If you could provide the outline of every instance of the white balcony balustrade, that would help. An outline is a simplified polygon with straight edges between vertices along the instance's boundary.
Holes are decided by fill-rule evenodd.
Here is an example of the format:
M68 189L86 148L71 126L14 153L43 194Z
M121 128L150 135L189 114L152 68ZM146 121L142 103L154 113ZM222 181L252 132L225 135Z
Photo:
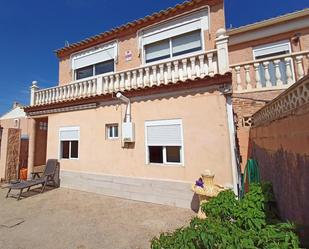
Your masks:
M283 89L287 88L308 73L309 67L309 51L303 51L299 52L281 55L242 63L234 64L230 66L233 72L233 80L234 92L242 92L263 91L268 90Z
M172 60L163 63L153 64L130 70L102 75L98 75L94 77L78 80L66 85L39 90L38 89L35 82L31 89L31 105L41 105L53 103L85 97L89 97L103 94L114 93L121 91L170 84L189 79L193 80L197 78L202 78L208 75L211 76L219 72L219 66L217 60L217 50L212 50L205 53L198 54L187 58Z

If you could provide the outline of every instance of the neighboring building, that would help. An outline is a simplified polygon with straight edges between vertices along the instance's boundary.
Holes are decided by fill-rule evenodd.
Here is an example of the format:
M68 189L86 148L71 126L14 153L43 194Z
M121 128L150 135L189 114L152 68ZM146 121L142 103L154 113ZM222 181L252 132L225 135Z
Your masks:
M215 173L217 183L232 188L237 192L238 176L235 157L234 128L230 92L232 80L229 70L227 45L228 39L225 32L223 0L193 0L159 12L73 44L56 51L59 61L59 85L52 88L39 90L36 83L33 83L31 93L31 105L24 108L31 121L31 130L28 167L30 173L37 165L36 158L43 155L49 158L58 158L61 166L60 178L62 186L132 199L185 207L190 207L193 196L190 186L206 168ZM44 141L39 133L39 122L48 123L47 137ZM38 152L37 141L42 143L40 147L47 150ZM120 91L123 96L115 95Z
M15 102L12 109L4 115L0 117L0 179L7 180L18 177L20 167L21 168L27 168L28 152L28 138L29 140L28 125L29 119L27 118L25 113L22 108L22 106Z
M254 122L251 116L268 102L276 97L285 89L308 73L309 65L309 8L299 11L230 30L228 30L229 40L229 56L230 66L233 71L233 109L236 116L237 128L237 134L239 145L241 164L243 170L247 160L249 133L250 127Z

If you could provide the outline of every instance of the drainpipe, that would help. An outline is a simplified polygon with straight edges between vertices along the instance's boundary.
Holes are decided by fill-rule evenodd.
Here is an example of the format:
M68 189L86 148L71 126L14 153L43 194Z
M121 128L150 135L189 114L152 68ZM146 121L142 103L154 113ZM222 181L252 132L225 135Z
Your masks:
M231 160L232 172L233 184L233 188L235 195L239 196L239 172L237 164L236 155L236 144L235 139L236 135L234 121L232 103L232 99L230 93L229 95L225 95L226 99L227 116L228 124L229 136L230 144Z
M126 103L127 103L126 113L125 117L125 121L126 123L131 122L131 103L130 99L126 97L120 92L119 91L116 95L116 97L120 99Z

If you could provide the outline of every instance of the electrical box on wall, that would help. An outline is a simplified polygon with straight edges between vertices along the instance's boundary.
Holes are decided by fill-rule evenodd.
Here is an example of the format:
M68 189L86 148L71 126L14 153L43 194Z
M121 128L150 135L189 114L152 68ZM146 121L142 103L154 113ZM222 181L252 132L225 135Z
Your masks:
M135 142L135 128L134 123L130 122L124 122L122 125L122 136L123 142Z

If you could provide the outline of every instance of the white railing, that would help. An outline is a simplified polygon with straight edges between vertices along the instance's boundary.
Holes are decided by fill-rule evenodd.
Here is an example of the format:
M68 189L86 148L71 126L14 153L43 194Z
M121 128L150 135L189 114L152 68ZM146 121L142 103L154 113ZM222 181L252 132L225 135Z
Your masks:
M233 80L234 92L247 92L268 90L277 89L284 89L288 87L294 83L308 73L309 65L309 51L302 51L298 52L251 61L246 62L242 63L234 64L230 66L233 72Z
M217 57L217 50L213 50L203 53L194 55L190 57L172 60L162 63L154 64L130 70L115 73L111 73L107 75L100 75L86 79L76 81L66 85L39 90L38 89L35 81L33 84L31 94L31 105L42 105L47 104L84 97L89 97L102 94L115 93L119 91L156 86L173 83L180 81L185 81L189 79L193 80L197 78L202 78L208 75L211 76L219 72Z

